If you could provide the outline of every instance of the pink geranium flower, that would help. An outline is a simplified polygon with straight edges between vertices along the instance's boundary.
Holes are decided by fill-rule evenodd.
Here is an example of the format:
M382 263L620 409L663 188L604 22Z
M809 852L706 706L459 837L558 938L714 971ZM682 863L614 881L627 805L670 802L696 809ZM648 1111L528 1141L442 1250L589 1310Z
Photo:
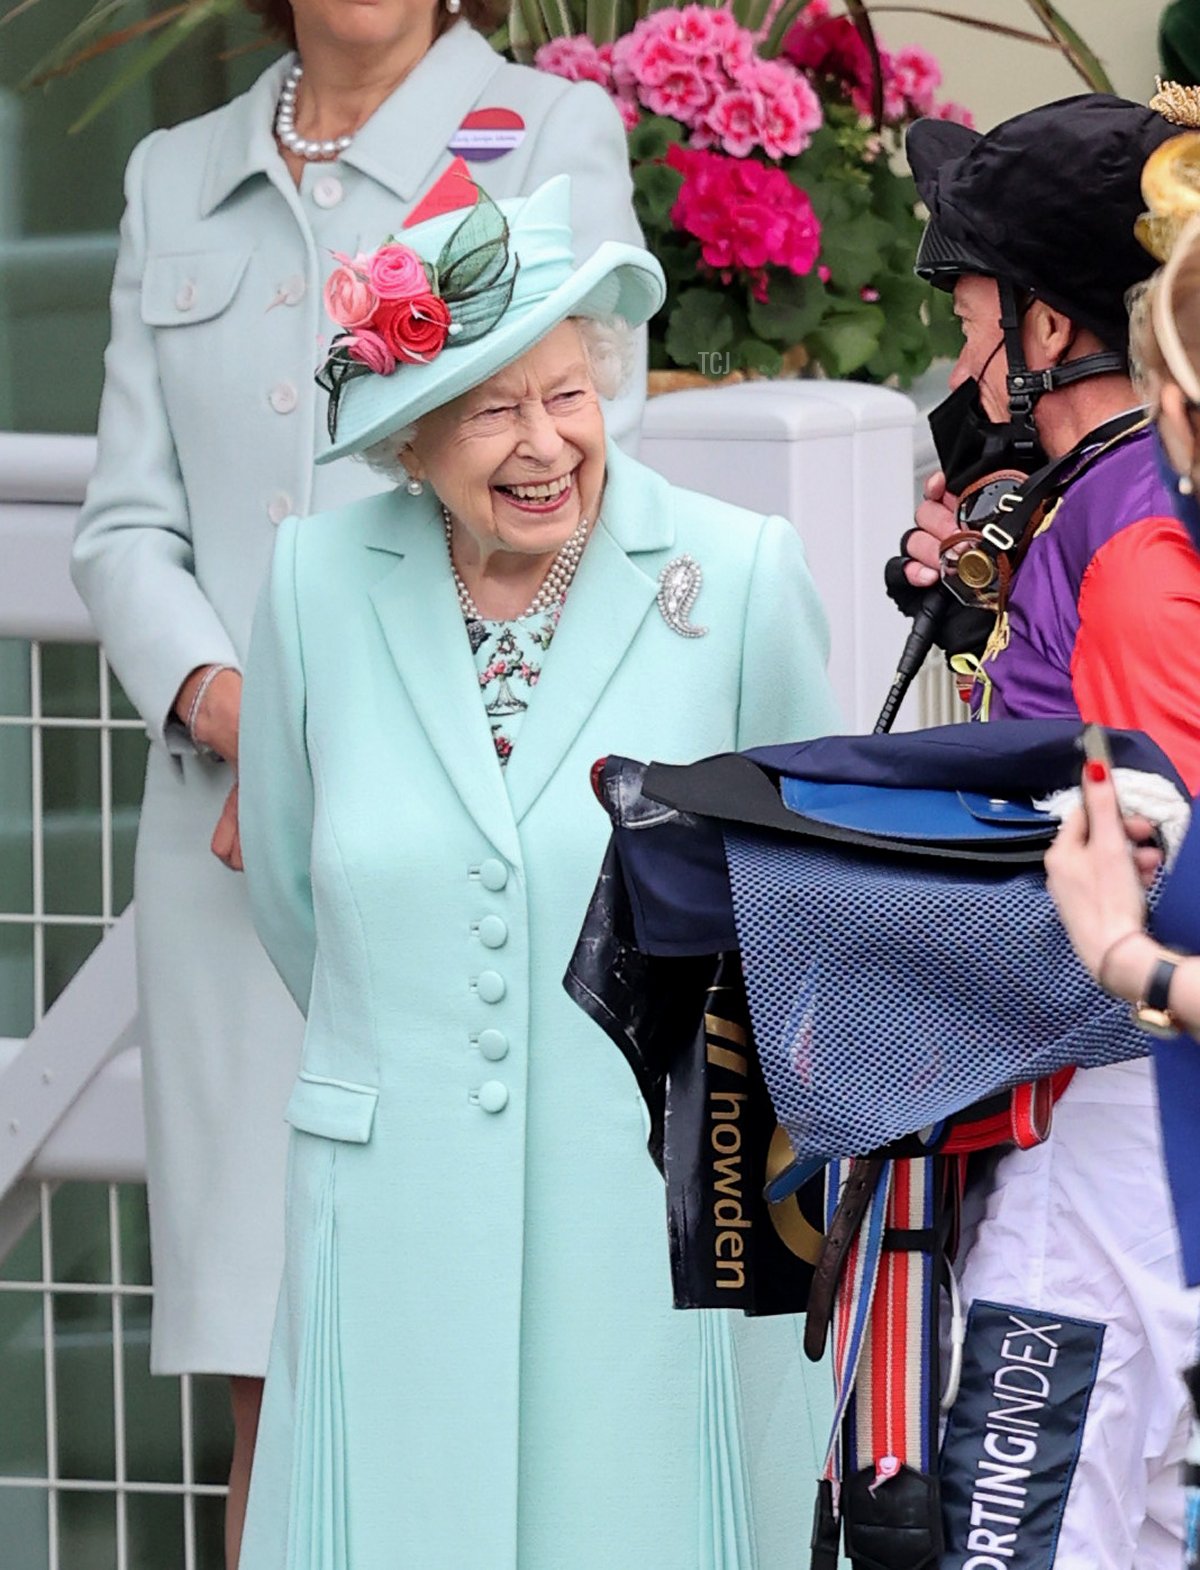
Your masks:
M932 118L958 123L971 129L975 129L975 121L972 112L961 104L951 101L946 101L934 106L931 112Z
M778 62L755 59L742 76L743 84L758 93L761 101L759 115L759 141L769 158L795 157L807 147L812 135L823 123L823 113L819 99L809 83L792 68Z
M869 89L872 73L870 52L852 21L845 17L830 17L828 0L811 0L784 39L783 54L801 69Z
M534 57L535 67L570 81L592 81L608 90L612 88L611 50L606 60L603 48L599 49L586 34L554 39L539 48Z
M756 161L675 146L668 150L667 162L684 176L671 216L673 224L700 241L704 265L726 277L736 270L747 274L757 298L766 298L766 268L774 264L801 275L811 272L819 254L820 228L807 195L793 184L782 170L770 168Z
M641 96L646 107L653 113L673 117L688 126L694 125L699 117L709 106L712 95L711 88L694 64L680 66L671 72L659 83L643 88Z
M942 81L942 73L937 61L930 53L916 46L906 46L894 55L892 63L896 88L906 101L911 113L918 116L930 115L934 107L936 92Z
M744 158L759 144L762 101L751 89L735 88L718 96L705 116L703 126L706 137L720 143L725 152L736 158Z
M614 101L626 132L632 129L639 123L640 113L637 101L623 96L617 96Z

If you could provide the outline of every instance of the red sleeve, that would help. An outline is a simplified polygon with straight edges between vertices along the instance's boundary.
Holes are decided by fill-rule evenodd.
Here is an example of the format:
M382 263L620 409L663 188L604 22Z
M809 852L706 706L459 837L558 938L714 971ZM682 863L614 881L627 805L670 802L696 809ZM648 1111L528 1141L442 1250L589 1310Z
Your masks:
M1096 553L1085 572L1079 596L1079 630L1071 661L1072 689L1082 718L1116 728L1145 730L1167 753L1193 793L1200 789L1200 557L1183 526L1173 519L1151 517L1139 520L1111 538Z

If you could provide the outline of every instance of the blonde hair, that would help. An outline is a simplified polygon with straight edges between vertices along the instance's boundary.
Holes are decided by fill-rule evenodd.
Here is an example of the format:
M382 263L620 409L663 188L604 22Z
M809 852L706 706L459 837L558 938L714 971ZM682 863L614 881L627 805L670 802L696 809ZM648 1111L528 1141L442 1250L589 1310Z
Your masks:
M570 317L579 330L592 382L601 398L615 398L630 379L637 360L635 331L621 318L614 316L599 317ZM402 449L412 443L418 426L414 423L395 431L364 449L360 456L370 469L397 485L403 485L409 478L399 454Z
M1200 402L1200 216L1186 223L1173 247L1168 261L1131 300L1131 355L1137 380L1144 390L1149 382L1175 381L1189 401Z

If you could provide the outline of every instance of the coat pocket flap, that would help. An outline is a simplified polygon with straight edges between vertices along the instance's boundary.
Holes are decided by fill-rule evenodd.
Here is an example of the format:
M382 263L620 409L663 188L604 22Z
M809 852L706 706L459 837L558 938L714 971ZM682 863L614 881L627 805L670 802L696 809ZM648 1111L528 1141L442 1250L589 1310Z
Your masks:
M301 1071L295 1084L284 1115L287 1122L295 1129L322 1137L354 1143L366 1143L370 1138L378 1097L378 1088L316 1076Z
M148 326L183 326L211 319L225 310L231 302L246 269L250 255L249 249L224 250L152 256L147 259L141 291L141 317Z

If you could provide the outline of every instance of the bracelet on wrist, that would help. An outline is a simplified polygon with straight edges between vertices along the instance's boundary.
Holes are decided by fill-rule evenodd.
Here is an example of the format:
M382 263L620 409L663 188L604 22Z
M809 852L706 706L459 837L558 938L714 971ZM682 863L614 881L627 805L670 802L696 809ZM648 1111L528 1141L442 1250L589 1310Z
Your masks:
M186 732L196 753L200 756L215 760L221 760L221 754L200 740L195 729L203 701L216 677L222 673L235 668L227 664L217 663L208 667L201 678L188 709L185 725Z
M1096 978L1100 987L1111 995L1119 998L1123 996L1113 988L1106 979L1112 957L1133 938L1150 938L1144 927L1139 926L1126 932L1111 942L1105 950L1097 967Z

